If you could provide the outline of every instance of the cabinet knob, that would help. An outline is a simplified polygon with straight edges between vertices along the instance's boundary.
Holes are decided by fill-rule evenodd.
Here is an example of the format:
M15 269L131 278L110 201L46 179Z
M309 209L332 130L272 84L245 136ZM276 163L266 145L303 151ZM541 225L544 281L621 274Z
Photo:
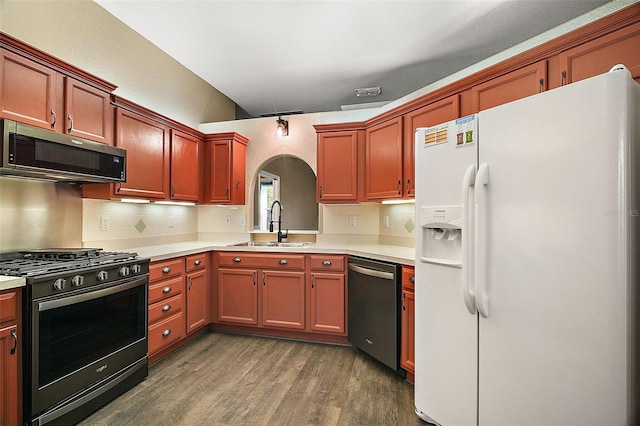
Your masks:
M237 263L241 262L241 258L239 257L234 257L232 260L232 261Z
M163 337L169 336L171 333L172 332L171 329L165 329L162 334Z
M162 273L169 273L171 272L171 268L170 267L166 267L162 269Z
M162 307L162 311L165 312L169 311L171 309L171 305L169 304L167 304Z
M171 291L171 287L169 286L167 286L163 288L162 290L163 294L164 292L165 294L170 292Z
M288 261L285 259L281 259L279 262L280 265L284 265L288 264Z
M201 260L195 260L194 263L195 266L198 266L202 263Z
M415 281L415 276L411 276L409 279L409 282L414 283Z
M324 260L322 263L323 266L331 266L332 264L333 263L329 260Z

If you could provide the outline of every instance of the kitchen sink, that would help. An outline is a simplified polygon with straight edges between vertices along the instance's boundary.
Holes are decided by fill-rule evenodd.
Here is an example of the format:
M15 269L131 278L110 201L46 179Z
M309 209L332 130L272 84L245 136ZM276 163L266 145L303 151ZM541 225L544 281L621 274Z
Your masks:
M229 245L232 246L257 247L305 247L314 243L309 242L288 242L266 241L258 241L254 242L246 242Z

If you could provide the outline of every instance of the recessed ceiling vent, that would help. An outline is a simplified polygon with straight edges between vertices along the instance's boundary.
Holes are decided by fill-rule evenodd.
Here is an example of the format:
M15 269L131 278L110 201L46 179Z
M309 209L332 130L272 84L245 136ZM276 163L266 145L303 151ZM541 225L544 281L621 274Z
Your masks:
M356 89L355 92L357 97L373 97L377 96L381 94L381 89L380 85L375 87L363 88Z

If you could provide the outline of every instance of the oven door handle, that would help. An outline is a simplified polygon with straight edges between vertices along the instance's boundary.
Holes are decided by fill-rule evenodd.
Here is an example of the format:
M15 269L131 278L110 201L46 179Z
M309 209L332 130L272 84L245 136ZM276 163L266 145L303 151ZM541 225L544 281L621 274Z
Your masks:
M39 302L37 302L39 312L45 311L96 299L121 292L141 285L146 285L147 281L147 276L139 277L133 280L125 282L121 284L110 287L89 291L84 293L56 299Z

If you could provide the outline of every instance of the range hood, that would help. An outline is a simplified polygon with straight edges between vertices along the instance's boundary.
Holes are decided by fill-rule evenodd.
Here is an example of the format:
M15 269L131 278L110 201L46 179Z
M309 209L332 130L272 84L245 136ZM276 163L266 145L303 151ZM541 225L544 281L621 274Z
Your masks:
M18 177L59 182L84 183L106 183L126 181L126 150L116 147L29 125L6 119L1 119L0 124L2 135L0 150L0 176Z

